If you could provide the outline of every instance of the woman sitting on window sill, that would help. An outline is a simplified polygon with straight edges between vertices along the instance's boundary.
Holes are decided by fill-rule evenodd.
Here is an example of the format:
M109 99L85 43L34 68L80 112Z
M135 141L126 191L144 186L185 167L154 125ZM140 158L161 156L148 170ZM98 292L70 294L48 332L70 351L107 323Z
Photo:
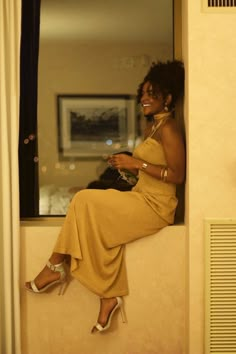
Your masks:
M129 171L138 177L136 185L129 191L121 191L113 189L85 189L78 192L73 198L70 204L64 224L59 235L53 252L46 266L33 281L26 283L26 290L37 293L42 293L52 286L59 284L61 293L66 282L65 258L70 257L70 273L85 286L100 297L100 309L97 322L93 328L92 333L104 331L109 328L113 315L118 309L122 310L122 297L128 295L128 286L124 254L125 244L138 239L155 233L166 226L173 223L177 204L176 191L176 184L181 184L185 177L185 151L183 138L174 118L174 106L178 99L182 97L184 86L184 71L183 64L178 61L164 63L160 62L153 64L138 89L138 100L145 116L152 117L153 124L149 134L143 142L134 149L133 157L126 154L117 154L109 157L108 162L113 168L122 171Z

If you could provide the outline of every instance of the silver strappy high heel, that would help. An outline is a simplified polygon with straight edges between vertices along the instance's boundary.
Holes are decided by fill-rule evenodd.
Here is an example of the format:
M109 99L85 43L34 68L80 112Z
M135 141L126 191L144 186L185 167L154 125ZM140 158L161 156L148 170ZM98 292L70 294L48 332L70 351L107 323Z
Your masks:
M51 271L60 273L60 278L56 280L51 282L43 287L44 288L38 289L37 287L34 280L29 282L29 283L31 287L24 286L29 291L36 293L42 293L49 289L51 287L57 284L61 284L60 288L59 289L58 295L63 295L64 291L65 291L66 281L66 271L64 266L64 262L54 265L49 261L48 261L46 265Z
M102 332L110 328L112 318L116 310L120 309L122 320L123 323L127 322L123 307L123 301L121 297L116 297L117 303L110 313L107 320L107 323L103 326L99 323L97 322L93 328L92 328L91 332L92 334L98 332Z

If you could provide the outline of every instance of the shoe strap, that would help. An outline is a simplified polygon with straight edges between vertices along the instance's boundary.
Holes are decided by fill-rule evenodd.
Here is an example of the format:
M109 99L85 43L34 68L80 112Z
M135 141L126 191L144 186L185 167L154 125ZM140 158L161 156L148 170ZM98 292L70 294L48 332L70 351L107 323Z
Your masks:
M96 325L94 327L100 332L104 331L104 327L99 323L96 323Z
M33 290L33 291L37 293L40 292L39 290L35 284L34 280L30 282L31 287Z
M48 260L47 264L46 264L49 269L54 272L59 272L64 273L65 271L63 266L63 262L58 264L54 265L49 261Z

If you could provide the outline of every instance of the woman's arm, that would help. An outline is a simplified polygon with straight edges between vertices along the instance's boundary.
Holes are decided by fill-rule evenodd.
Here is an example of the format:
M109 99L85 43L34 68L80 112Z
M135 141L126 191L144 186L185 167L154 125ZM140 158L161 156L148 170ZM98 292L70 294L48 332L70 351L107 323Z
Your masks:
M173 120L168 120L161 128L158 132L157 136L154 135L153 138L157 140L161 143L163 147L166 160L166 166L158 165L151 164L146 161L137 159L133 157L122 154L112 155L107 161L114 167L118 169L126 169L135 174L137 174L139 169L153 177L159 179L163 179L164 168L166 168L167 173L165 176L165 181L171 183L180 184L184 182L185 176L185 149L183 139L175 121Z
M176 122L174 119L170 119L165 123L157 133L157 138L154 134L154 138L155 138L161 143L163 147L166 160L166 166L168 170L166 181L171 183L180 184L184 182L185 176L185 148L183 138L179 128L178 127ZM160 171L163 167L158 166L152 165L149 169L149 174L153 176L158 178Z

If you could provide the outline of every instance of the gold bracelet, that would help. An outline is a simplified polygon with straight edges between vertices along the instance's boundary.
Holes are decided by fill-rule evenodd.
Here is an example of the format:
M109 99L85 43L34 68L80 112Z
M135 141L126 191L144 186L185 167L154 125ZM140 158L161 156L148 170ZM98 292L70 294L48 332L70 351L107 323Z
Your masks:
M165 167L162 167L161 170L160 175L160 179L163 180L163 176L165 169Z
M163 177L163 182L166 182L168 174L168 169L166 166L165 169Z
M142 172L143 171L147 169L148 165L147 163L143 163L141 167Z

